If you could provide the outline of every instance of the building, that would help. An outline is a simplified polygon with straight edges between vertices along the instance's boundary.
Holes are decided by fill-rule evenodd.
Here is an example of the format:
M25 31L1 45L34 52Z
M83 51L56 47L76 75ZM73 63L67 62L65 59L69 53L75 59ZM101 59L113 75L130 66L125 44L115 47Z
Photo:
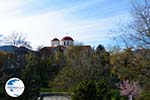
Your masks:
M54 38L51 42L51 45L52 47L56 47L60 45L60 42L58 38Z
M41 52L43 53L41 54L46 54L44 55L55 53L59 51L60 52L61 52L65 53L68 47L73 46L74 46L74 39L72 37L66 36L64 37L60 40L57 38L52 39L51 42L51 46L42 48L40 51ZM81 45L80 47L86 52L88 52L92 50L90 45Z
M63 37L60 41L58 38L54 38L51 42L51 46L54 47L61 46L59 45L66 47L68 47L74 45L74 41L73 38L69 37L70 36L67 36Z

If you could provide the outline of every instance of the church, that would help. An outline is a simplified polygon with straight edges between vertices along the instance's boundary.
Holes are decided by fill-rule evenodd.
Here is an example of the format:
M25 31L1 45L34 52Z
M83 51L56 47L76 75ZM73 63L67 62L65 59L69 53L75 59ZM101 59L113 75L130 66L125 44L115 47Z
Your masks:
M58 38L55 38L51 40L51 46L47 47L44 47L41 49L40 50L41 53L46 55L49 54L55 53L59 51L60 52L65 53L67 49L68 48L72 46L79 46L74 44L74 39L73 38L69 36L66 36L64 37L63 38L59 40ZM82 49L86 52L88 52L92 50L91 46L89 45L80 45L81 49Z
M73 46L74 45L74 41L73 38L69 37L70 36L67 36L63 37L60 41L58 38L54 38L51 42L51 46L54 47L61 46L59 45L66 47Z

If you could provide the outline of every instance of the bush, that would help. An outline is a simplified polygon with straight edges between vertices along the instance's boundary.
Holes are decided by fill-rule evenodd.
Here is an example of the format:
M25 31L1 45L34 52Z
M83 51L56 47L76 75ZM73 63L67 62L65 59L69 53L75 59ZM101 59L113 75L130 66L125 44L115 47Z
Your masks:
M79 85L74 88L71 96L72 100L96 100L96 87L95 82L91 81L87 81L89 82L86 81L85 82L81 82Z
M103 80L98 80L100 81L96 82L97 94L97 99L95 100L110 100L111 96L110 95L110 90L111 90L108 86L107 82Z
M111 95L111 100L120 100L120 93L119 89L113 89L110 91Z
M73 89L72 92L71 96L72 100L110 100L111 96L110 95L109 89L110 90L108 87L107 83L103 80L101 80L97 82L95 81L86 81L82 82Z
M128 97L120 96L120 90L116 88L117 89L112 89L110 90L111 100L128 100Z
M142 91L141 96L135 100L150 100L150 90L144 90L146 91Z

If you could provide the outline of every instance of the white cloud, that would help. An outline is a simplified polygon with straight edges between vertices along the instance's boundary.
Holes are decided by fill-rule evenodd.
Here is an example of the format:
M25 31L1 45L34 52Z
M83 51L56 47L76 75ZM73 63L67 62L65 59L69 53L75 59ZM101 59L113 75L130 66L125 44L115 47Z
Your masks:
M87 19L82 20L78 19L73 20L69 20L67 19L69 15L73 12L78 10L83 9L89 6L91 2L89 2L85 4L78 5L70 8L65 8L61 10L45 12L46 13L39 13L28 16L20 16L21 11L22 13L23 6L28 5L26 4L31 3L32 0L28 0L24 2L26 0L8 0L1 2L0 0L0 5L3 9L0 10L0 16L3 15L3 17L0 17L0 33L6 35L13 31L21 32L27 34L29 40L34 48L39 45L50 45L50 39L51 41L54 37L58 37L60 40L68 32L70 36L72 36L75 40L83 42L85 41L89 41L89 39L93 39L94 42L96 40L93 38L100 38L102 39L107 37L106 30L108 30L112 28L119 22L122 17L127 16L123 14L120 14L115 16L111 16L107 18L97 19L85 20ZM13 17L8 17L9 15L13 15Z
M22 12L22 11L24 8L24 6L30 3L31 3L32 0L1 0L0 3L0 17L3 18L8 18L13 17L17 15Z

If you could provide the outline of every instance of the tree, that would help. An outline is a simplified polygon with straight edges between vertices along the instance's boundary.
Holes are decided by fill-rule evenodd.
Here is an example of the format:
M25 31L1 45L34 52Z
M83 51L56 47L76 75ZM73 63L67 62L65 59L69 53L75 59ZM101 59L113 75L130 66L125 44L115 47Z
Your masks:
M54 77L53 72L54 74L54 67L56 70L55 65L53 68L52 63L51 57L47 57L47 58L43 56L41 57L36 57L38 58L37 61L38 59L37 68L35 70L39 77L39 78L40 87L48 87L48 84L50 80Z
M101 79L102 80L96 81L90 81L92 80L80 82L78 85L73 88L71 95L72 100L110 100L111 98L110 94L110 90L111 90L108 85L107 82Z
M8 54L5 52L0 51L0 74L1 72L0 77L0 85L3 86L4 86L4 84L6 80L9 76L7 72L6 73L7 66L6 68L7 62L8 61L6 61L9 54Z
M118 36L113 38L116 40L120 43L121 46L125 45L125 48L129 48L127 49L134 48L134 49L141 48L150 48L150 4L149 0L130 0L132 1L131 4L131 12L130 10L132 18L130 22L127 24L123 25L119 25L118 29L111 31L115 34L117 33L120 35Z
M72 100L96 100L97 92L96 94L97 90L96 92L96 86L95 82L91 81L86 81L82 82L74 88L72 92L73 92L71 96L72 98Z
M139 95L140 89L140 88L137 82L130 82L127 80L125 80L125 82L124 80L122 84L120 84L120 90L121 88L120 92L122 96L126 96L130 99L128 100L131 100Z
M30 52L27 56L26 54L26 64L25 68L22 72L22 80L23 80L25 85L25 89L24 94L19 98L22 98L22 100L36 100L39 94L39 90L40 86L39 86L40 84L39 83L40 77L37 71L38 67L38 60L35 58L37 58L35 54L31 53Z
M99 44L97 48L96 49L97 54L98 53L102 51L106 51L105 50L104 46L100 45Z
M16 32L17 33L12 33L6 37L5 36L5 40L4 40L6 44L9 44L17 47L20 46L28 48L31 48L30 43L31 42L26 41L26 37L24 36L20 33Z
M89 74L88 76L89 67L87 65L91 66L88 64L88 60L89 58L87 54L83 52L83 51L80 46L73 46L69 48L68 47L66 54L66 64L54 80L53 83L54 86L58 88L60 88L67 89L72 87L76 84L83 80L84 78L84 80L88 80L88 78ZM56 59L57 62L61 60L57 59Z
M110 77L110 67L109 58L109 54L104 50L98 52L94 51L86 52L85 51L81 46L73 46L69 48L68 47L66 54L66 64L54 80L54 83L53 83L56 87L61 88L67 89L71 88L77 84L82 81L91 80L98 80L102 78L107 79Z
M113 68L112 72L116 74L121 80L125 80L127 79L131 81L135 80L138 81L144 90L148 90L150 86L148 77L150 77L150 69L149 71L150 65L149 67L150 61L150 55L149 57L150 51L150 4L149 0L133 0L131 9L132 21L125 27L119 28L118 32L121 33L125 33L119 37L121 38L121 39L125 45L125 50L123 50L114 54L111 55L111 63L113 67Z
M141 88L141 90L145 92L145 95L149 95L150 87L150 83L149 85L150 81L149 79L150 75L150 69L149 71L150 65L149 67L150 63L149 61L150 57L150 53L149 48L147 51L147 49L145 50L135 50L137 51L127 50L123 52L117 53L116 53L112 55L111 56L111 63L113 68L112 69L112 73L117 76L120 80L124 80L137 81L139 84ZM147 93L149 94L146 94Z
M145 48L150 47L150 4L149 0L133 0L132 5L131 12L133 19L132 23L129 26L131 30L130 35L130 37L137 46Z

